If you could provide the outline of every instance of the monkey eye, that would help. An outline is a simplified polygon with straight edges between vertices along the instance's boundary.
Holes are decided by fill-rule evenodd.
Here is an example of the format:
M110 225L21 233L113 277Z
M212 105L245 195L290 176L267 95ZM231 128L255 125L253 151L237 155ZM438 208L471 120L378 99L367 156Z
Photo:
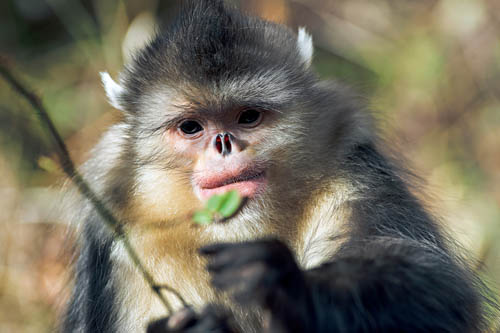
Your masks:
M186 120L181 123L179 127L180 131L186 135L188 136L192 136L199 132L203 131L203 127L197 121L191 120Z
M238 124L253 127L253 126L257 126L260 122L262 118L262 112L259 111L254 109L247 109L240 114L238 120Z

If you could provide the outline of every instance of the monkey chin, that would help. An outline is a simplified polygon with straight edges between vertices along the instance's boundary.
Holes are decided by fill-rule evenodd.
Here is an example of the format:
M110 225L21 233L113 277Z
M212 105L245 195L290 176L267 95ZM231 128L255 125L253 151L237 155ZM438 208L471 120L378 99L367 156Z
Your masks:
M240 196L248 198L252 198L256 196L264 190L267 184L267 180L264 173L261 173L249 179L242 180L229 183L227 183L221 186L207 187L199 186L195 191L199 198L203 201L207 200L212 196L216 194L222 194L229 191L235 190L239 192Z

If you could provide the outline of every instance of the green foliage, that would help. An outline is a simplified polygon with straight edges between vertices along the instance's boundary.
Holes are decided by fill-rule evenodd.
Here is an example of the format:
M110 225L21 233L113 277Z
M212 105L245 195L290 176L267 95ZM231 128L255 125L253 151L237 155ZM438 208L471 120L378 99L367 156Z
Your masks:
M202 210L196 212L193 216L193 221L200 225L206 225L216 221L219 221L230 217L236 213L240 207L242 202L242 198L236 190L233 190L219 195L215 195L210 198L207 202L205 206Z
M200 225L206 225L212 223L214 218L214 213L213 213L206 209L199 211L194 214L193 219L194 222Z

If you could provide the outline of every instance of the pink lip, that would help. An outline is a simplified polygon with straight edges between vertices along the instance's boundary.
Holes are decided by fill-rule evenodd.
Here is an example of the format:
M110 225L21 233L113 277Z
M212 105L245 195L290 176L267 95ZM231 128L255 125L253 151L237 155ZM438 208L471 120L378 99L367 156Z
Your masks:
M267 183L264 172L253 173L243 172L237 175L226 175L211 177L200 182L199 187L199 194L201 199L205 200L216 194L221 194L233 190L237 190L242 197L254 197L265 185Z

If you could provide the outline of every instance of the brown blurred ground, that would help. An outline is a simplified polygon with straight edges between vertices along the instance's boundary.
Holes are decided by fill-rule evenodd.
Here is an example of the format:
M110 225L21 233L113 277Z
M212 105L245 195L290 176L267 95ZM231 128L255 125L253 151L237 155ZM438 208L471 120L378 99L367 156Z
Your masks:
M496 0L304 0L244 1L234 1L249 11L293 27L306 26L313 35L316 47L315 66L322 77L343 80L365 94L370 105L376 112L388 141L428 183L425 187L434 199L429 202L445 220L453 234L480 261L478 267L492 288L500 283L500 167L500 3ZM98 75L98 71L107 70L115 77L129 54L150 31L157 18L171 18L179 1L99 0L7 0L0 2L0 52L8 56L26 81L36 88L68 143L75 159L80 163L105 128L120 116L106 104ZM0 81L0 332L47 332L52 331L69 288L68 266L70 259L71 240L66 241L67 226L57 213L59 175L52 165L53 148L25 102L20 100L4 83Z

